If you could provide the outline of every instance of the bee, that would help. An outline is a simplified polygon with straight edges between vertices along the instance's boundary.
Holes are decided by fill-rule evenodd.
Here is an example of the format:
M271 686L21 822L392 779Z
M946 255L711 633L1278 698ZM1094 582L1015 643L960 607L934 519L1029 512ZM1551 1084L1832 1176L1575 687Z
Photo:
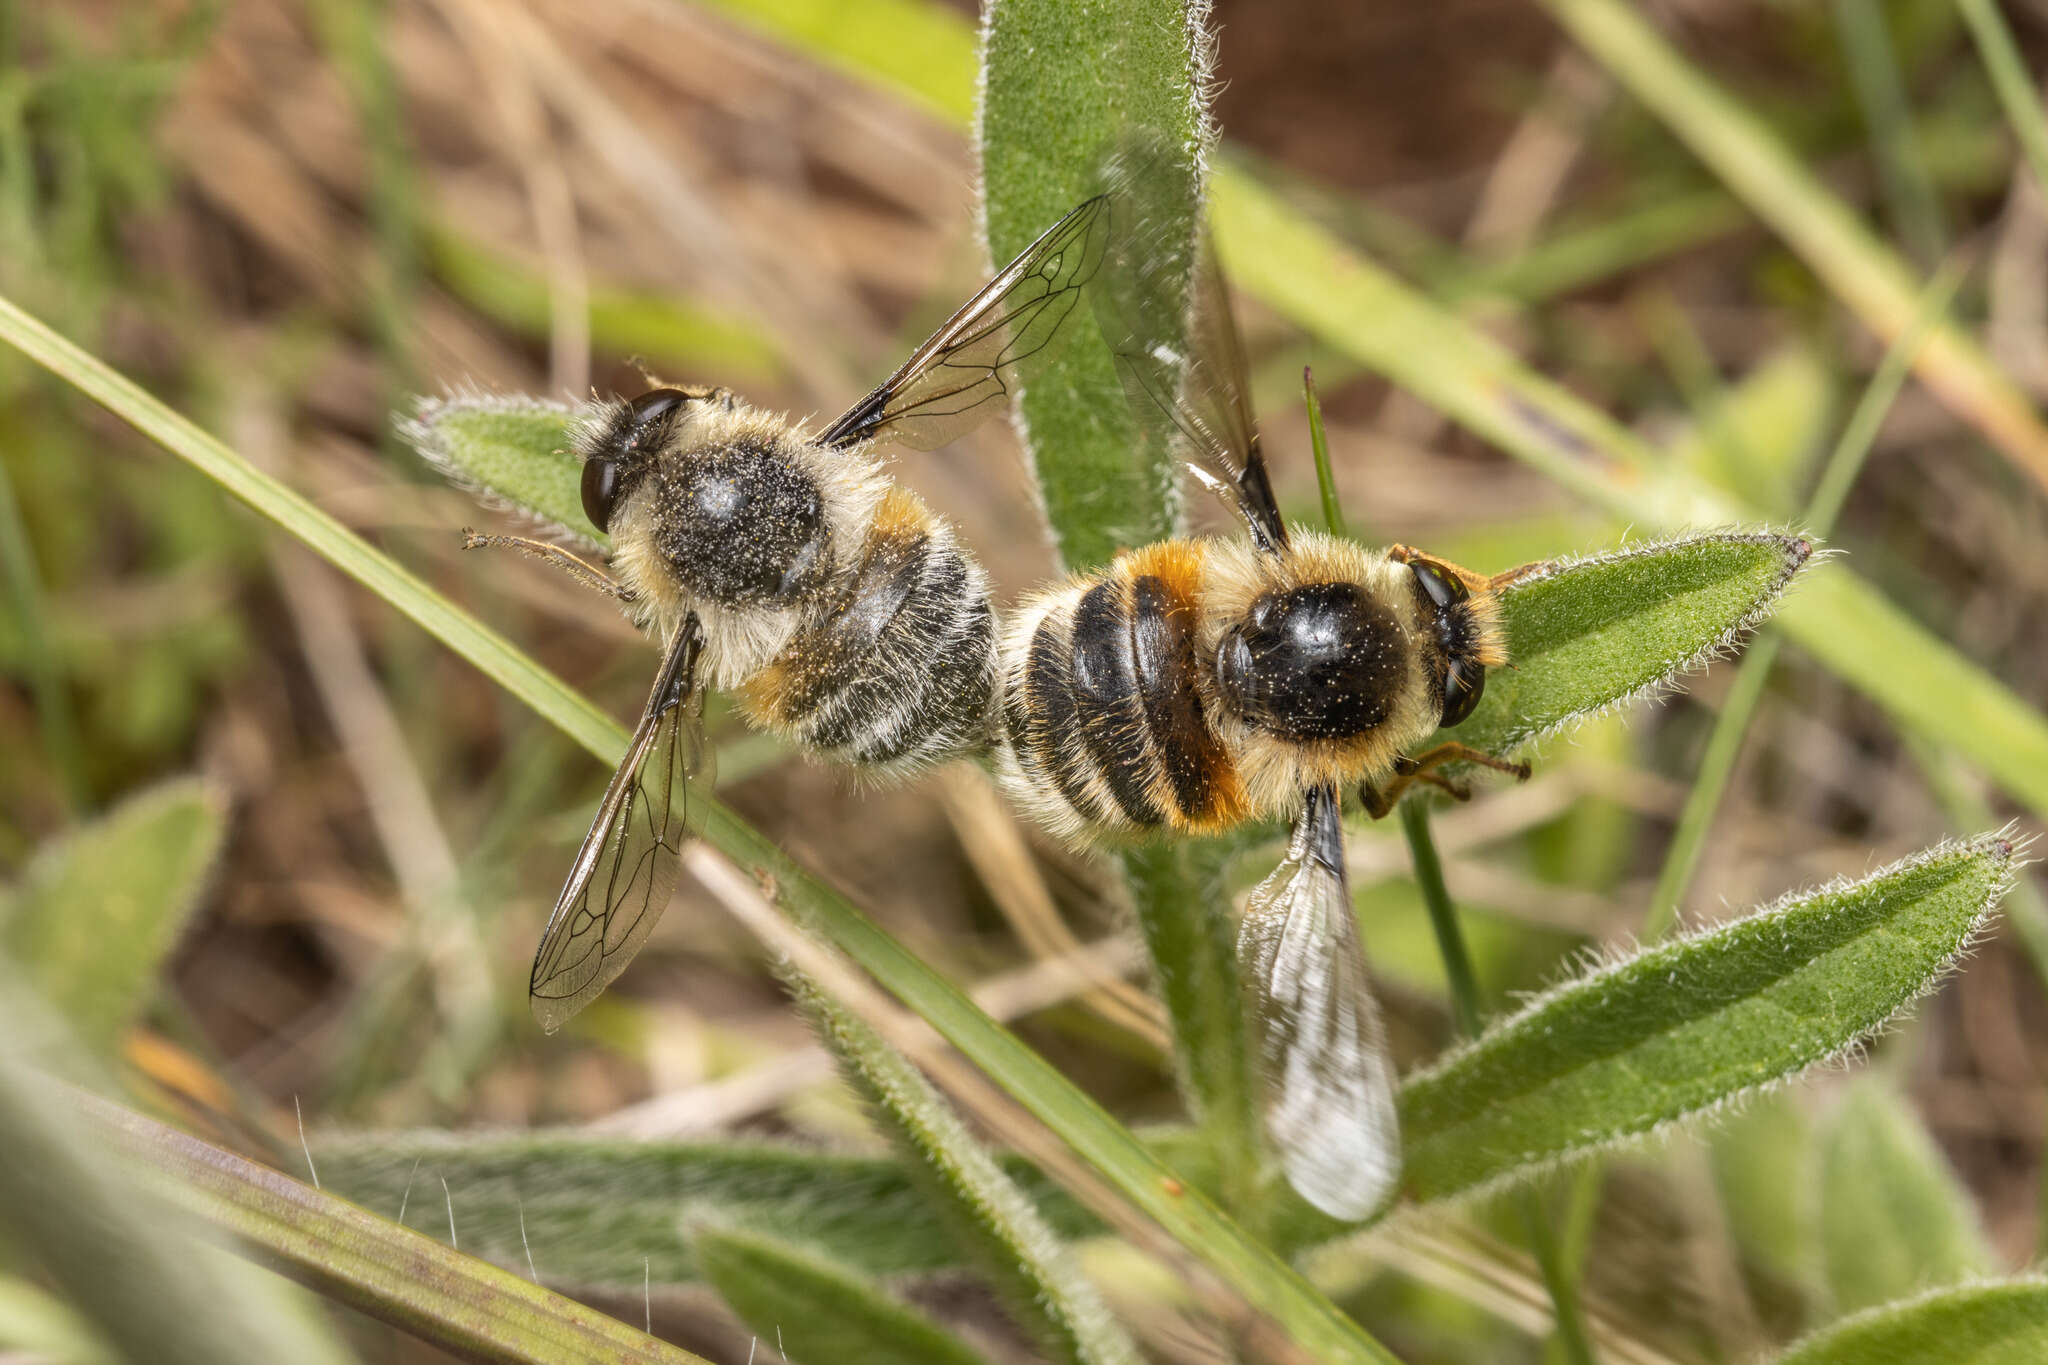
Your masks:
M683 840L703 815L689 788L708 784L710 759L700 719L705 687L735 690L749 720L800 747L885 780L988 747L994 690L996 627L985 574L944 521L884 474L874 451L885 444L934 449L1004 408L1009 390L1052 355L1102 258L1107 216L1100 198L1080 204L1038 238L938 329L893 375L815 436L718 388L657 387L634 398L588 404L574 426L584 512L610 538L609 575L557 546L521 538L470 535L467 545L506 544L549 559L623 603L662 642L662 662L625 756L610 781L539 941L529 988L534 1015L549 1033L595 998L642 947L675 888Z
M1257 991L1266 1081L1266 1127L1292 1185L1311 1202L1337 1218L1361 1219L1389 1196L1400 1171L1393 1074L1346 883L1339 794L1353 786L1376 819L1418 782L1464 797L1468 789L1439 771L1446 763L1478 763L1526 777L1529 769L1454 742L1424 747L1436 731L1467 719L1482 697L1487 671L1508 662L1492 580L1402 545L1384 551L1285 524L1273 493L1250 406L1243 348L1214 257L1204 245L1177 279L1156 196L1128 166L1113 204L1110 248L1091 295L1131 403L1149 440L1163 443L1242 517L1249 537L1173 539L1122 552L1106 569L1069 578L1025 599L999 637L998 776L1013 801L1070 842L1088 844L1156 834L1204 835L1283 815L1293 823L1286 859L1251 893L1241 925L1240 958Z

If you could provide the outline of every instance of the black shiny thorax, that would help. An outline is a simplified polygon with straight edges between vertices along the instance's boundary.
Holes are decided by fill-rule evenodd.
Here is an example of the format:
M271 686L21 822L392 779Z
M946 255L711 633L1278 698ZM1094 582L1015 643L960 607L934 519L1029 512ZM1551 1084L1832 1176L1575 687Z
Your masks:
M649 512L656 548L691 594L728 606L793 602L816 588L827 573L830 535L823 498L814 479L781 441L743 437L726 444L699 448L661 461L649 473Z
M1226 704L1256 728L1294 742L1354 738L1385 722L1407 684L1411 653L1397 615L1355 582L1313 583L1270 592L1256 600L1246 618L1225 631L1217 646L1216 675Z

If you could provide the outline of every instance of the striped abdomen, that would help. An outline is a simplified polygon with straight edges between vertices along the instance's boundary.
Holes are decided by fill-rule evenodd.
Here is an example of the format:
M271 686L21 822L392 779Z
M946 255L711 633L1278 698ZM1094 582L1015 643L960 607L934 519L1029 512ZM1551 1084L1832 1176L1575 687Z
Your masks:
M1123 556L1102 575L1073 581L1027 602L1001 642L1001 775L1012 796L1050 827L1065 833L1134 832L1155 828L1202 831L1233 825L1248 814L1237 774L1205 711L1204 659L1198 646L1204 545L1172 540Z
M949 528L908 491L893 487L882 499L854 565L811 605L776 658L740 689L750 715L757 722L826 758L871 767L891 776L986 746L995 663L994 625L984 573L956 544Z

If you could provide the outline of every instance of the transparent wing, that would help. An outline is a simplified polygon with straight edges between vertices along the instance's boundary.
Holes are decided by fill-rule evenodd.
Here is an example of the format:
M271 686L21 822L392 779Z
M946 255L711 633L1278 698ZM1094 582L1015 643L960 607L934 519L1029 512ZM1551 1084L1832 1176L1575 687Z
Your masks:
M1295 826L1287 859L1251 894L1241 928L1240 957L1258 985L1266 1093L1266 1127L1292 1186L1309 1202L1333 1217L1353 1221L1364 1218L1390 1197L1400 1174L1400 1149L1392 1064L1357 931L1344 871L1339 806L1335 789L1311 789Z
M1202 482L1245 516L1256 542L1270 551L1286 546L1286 532L1266 471L1250 399L1248 365L1223 278L1204 229L1189 252L1184 225L1199 212L1193 186L1177 163L1141 141L1132 141L1111 158L1105 171L1111 208L1108 249L1090 296L1128 398L1147 441L1186 463Z
M1076 207L1033 242L914 352L901 368L818 437L826 446L843 447L873 439L925 450L941 446L1002 409L1015 384L1035 373L1055 355L1070 318L1082 309L1083 289L1099 269L1106 241L1108 214L1100 196Z
M533 966L529 998L538 1021L550 1033L597 997L640 950L666 907L678 879L680 851L689 830L702 823L702 801L692 822L689 782L708 780L712 759L703 735L696 667L703 640L696 616L690 615L667 650L661 670L625 756L611 780L542 935Z

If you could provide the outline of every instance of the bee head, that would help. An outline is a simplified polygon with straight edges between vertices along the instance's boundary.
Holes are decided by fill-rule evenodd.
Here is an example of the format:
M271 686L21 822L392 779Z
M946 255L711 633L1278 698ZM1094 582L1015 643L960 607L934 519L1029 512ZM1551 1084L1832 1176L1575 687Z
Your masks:
M612 516L627 494L638 484L666 444L675 426L686 418L689 406L711 395L664 387L649 391L632 400L607 402L583 420L576 444L582 457L581 498L586 515L600 531L608 531Z
M1440 726L1453 728L1471 715L1484 693L1486 667L1504 662L1495 605L1490 593L1473 594L1464 576L1452 566L1410 552L1397 554L1413 573L1424 636L1433 636L1432 665L1441 702Z
M1245 617L1226 629L1217 645L1217 673L1226 702L1253 726L1294 742L1353 738L1385 722L1406 684L1408 650L1396 614L1355 581L1328 581L1269 591L1255 600Z

